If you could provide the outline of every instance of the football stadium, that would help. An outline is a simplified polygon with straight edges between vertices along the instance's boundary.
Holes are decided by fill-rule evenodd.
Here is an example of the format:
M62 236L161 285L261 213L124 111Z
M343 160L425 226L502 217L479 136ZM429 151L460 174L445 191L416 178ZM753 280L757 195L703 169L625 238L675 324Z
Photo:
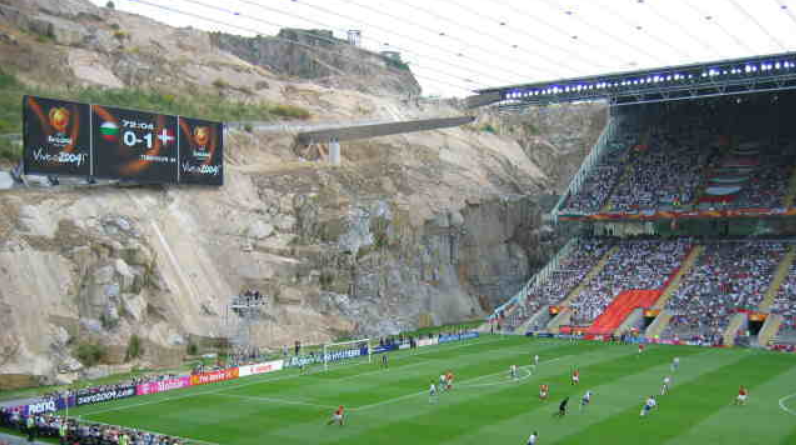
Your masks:
M0 289L0 444L123 445L368 444L796 444L796 61L795 4L787 0L496 1L489 9L464 0L420 1L231 1L225 6L194 0L0 0Z

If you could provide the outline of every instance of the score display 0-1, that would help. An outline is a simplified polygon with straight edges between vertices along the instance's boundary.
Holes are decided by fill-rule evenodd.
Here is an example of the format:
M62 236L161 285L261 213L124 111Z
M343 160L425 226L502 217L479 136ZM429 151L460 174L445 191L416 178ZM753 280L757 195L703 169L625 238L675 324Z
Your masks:
M223 124L218 122L111 107L27 96L23 100L24 138L24 165L26 174L65 175L127 180L142 183L179 183L213 185L223 185Z

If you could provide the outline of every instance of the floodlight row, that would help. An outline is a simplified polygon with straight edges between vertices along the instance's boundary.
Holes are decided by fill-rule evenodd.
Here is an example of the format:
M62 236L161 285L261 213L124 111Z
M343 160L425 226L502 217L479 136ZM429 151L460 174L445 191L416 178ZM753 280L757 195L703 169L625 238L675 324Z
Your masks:
M747 63L738 65L709 68L700 72L659 74L621 80L586 82L580 82L576 84L562 85L551 85L545 88L519 89L505 93L504 99L523 99L531 97L578 93L590 91L607 91L632 86L656 84L662 84L692 80L699 78L707 79L727 76L746 75L796 69L796 61L792 60L775 61L756 63Z

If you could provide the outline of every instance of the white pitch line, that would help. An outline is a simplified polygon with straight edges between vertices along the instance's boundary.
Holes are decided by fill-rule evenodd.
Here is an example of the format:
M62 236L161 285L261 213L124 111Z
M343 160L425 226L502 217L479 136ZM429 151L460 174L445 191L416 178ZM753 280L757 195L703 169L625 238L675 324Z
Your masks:
M230 394L218 393L214 396L237 398L258 401L279 403L283 404L304 406L328 409L336 409L338 406L325 405L306 402L299 401L295 400L288 400L268 397L250 396L239 395L235 394Z
M362 376L381 373L386 371L383 369L377 369L379 370L369 371L364 373L333 379L331 379L335 382L341 381L358 378ZM393 369L400 370L404 370L408 368L424 365L428 365L433 362L427 361L420 361L420 362L407 365L403 366L396 367ZM389 371L389 368L386 370Z
M786 406L785 401L794 398L796 398L796 393L792 394L784 397L779 400L779 405L781 409L790 414L795 415L796 415L796 411L795 411L791 409Z
M350 409L352 411L359 411L366 410L403 400L428 393L428 389L414 393L408 394L394 398L384 400L379 402ZM505 373L505 371L494 373L481 376L466 380L465 382L477 381L484 378L491 377ZM541 363L549 363L560 360L565 357L560 357L555 359L549 360ZM463 383L462 387L470 387ZM530 365L522 367L527 369Z
M161 399L138 403L100 410L92 411L81 415L87 417L105 413L119 411L162 403L186 398L217 394L223 392L254 385L263 384L284 380L298 378L302 377L302 374L293 374L274 378L259 380L232 386L226 386L216 390L197 393L191 393L173 397L168 397ZM495 343L501 340L488 340L490 341L471 342L444 348L444 351L476 345ZM405 359L440 351L438 348L432 348L428 350L409 355L396 357L395 360ZM366 362L357 363L345 366L359 366L371 363ZM320 373L324 371L315 371L304 375Z

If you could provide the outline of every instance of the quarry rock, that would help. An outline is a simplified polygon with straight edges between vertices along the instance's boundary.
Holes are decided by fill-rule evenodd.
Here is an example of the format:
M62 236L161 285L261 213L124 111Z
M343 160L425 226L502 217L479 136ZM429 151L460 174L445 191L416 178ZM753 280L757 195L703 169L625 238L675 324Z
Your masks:
M280 215L275 218L274 223L279 230L283 232L289 232L293 230L295 226L297 221L295 217L288 215Z
M0 171L0 190L6 190L11 189L14 185L14 180L10 173L4 171Z
M331 168L296 147L294 130L231 132L225 137L225 184L220 189L186 186L97 187L67 186L51 187L46 176L29 175L31 187L6 190L0 200L0 281L3 285L3 314L13 321L34 312L38 314L26 323L6 323L8 334L21 341L34 374L55 376L59 360L53 359L53 344L63 344L61 331L48 336L54 319L123 352L131 332L140 332L157 349L184 345L187 338L220 336L225 332L224 307L245 288L275 296L267 311L268 329L258 324L254 341L265 347L296 341L324 343L346 334L383 335L417 327L422 318L444 323L486 316L490 303L501 302L518 291L556 250L557 240L544 241L541 216L551 205L539 203L536 197L560 195L605 123L605 105L546 106L546 111L511 118L486 109L472 112L499 129L515 128L512 134L479 134L465 127L345 143L343 166ZM420 107L405 99L421 92L410 70L389 69L382 57L335 42L332 54L316 57L312 50L267 37L246 38L171 27L142 16L98 8L85 0L8 0L2 2L25 12L14 16L1 6L9 32L22 36L28 31L27 17L42 17L35 25L56 38L37 43L21 37L6 65L28 86L49 88L54 78L70 80L72 87L94 85L159 91L190 102L200 90L249 102L258 101L302 107L312 115L306 122L279 117L280 125L293 128L337 121L395 120L462 115L454 101ZM212 85L219 78L232 86L221 90ZM285 39L303 39L301 33L285 31ZM46 90L67 98L71 89ZM95 368L86 373L97 377L109 371ZM124 31L124 39L114 37L115 30ZM58 345L58 358L67 353ZM3 169L14 167L0 159Z
M463 225L464 223L464 218L462 214L458 211L452 211L449 216L450 225L454 227L458 227Z
M102 324L99 320L95 319L84 319L86 318L80 320L81 326L90 332L95 333L99 333L103 332L103 328Z
M179 346L186 345L187 341L184 336L181 335L176 333L171 333L173 334L170 334L167 340L167 344L174 346Z
M108 365L97 365L92 367L83 369L82 375L84 379L91 380L103 378L108 376L111 374L112 368Z
M147 302L141 295L126 294L122 296L121 301L125 313L130 315L135 321L140 321L145 317Z
M95 269L93 276L93 282L96 284L109 284L113 282L115 271L114 267L110 265Z
M122 291L126 291L132 288L134 284L135 280L135 275L134 270L130 268L126 262L122 258L117 258L114 265L116 273L118 277L118 282Z
M261 221L257 221L247 229L247 236L254 239L264 239L270 236L274 231L274 226Z

